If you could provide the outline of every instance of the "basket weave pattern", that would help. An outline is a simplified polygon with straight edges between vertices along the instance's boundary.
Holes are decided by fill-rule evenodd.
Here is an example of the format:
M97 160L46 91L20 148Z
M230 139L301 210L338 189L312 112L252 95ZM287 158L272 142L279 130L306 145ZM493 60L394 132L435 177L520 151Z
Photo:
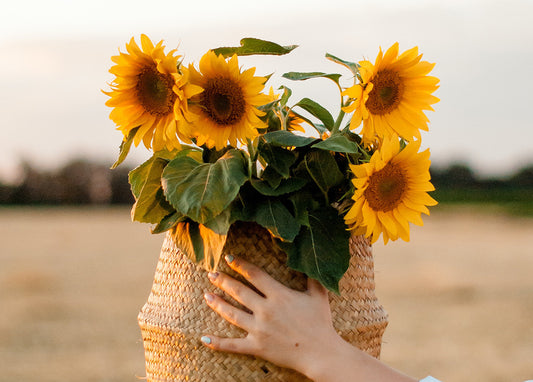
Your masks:
M186 256L175 244L169 232L164 242L155 274L151 293L138 318L142 333L145 351L147 381L192 381L196 382L219 381L281 381L309 381L303 375L252 356L217 352L207 348L201 344L200 337L207 333L225 337L242 337L246 335L244 331L226 322L205 304L203 294L208 291L221 295L236 306L240 306L237 302L213 286L208 280L205 270ZM365 238L353 235L350 240L351 264L340 283L341 296L329 293L334 326L339 334L349 342L375 357L379 357L382 336L387 324L387 315L375 296L373 261L371 248ZM232 226L223 253L242 257L262 268L276 279L293 289L306 290L306 276L285 266L286 255L274 246L270 234L264 229L254 223L237 223ZM219 270L243 281L241 277L234 272L222 261L219 266Z

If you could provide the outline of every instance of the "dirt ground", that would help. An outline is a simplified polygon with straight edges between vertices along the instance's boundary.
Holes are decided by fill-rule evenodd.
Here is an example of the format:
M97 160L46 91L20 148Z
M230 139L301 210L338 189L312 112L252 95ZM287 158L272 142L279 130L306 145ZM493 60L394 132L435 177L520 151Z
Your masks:
M72 382L111 381L136 381L144 376L144 354L136 316L148 295L163 236L150 235L147 225L130 222L128 208L104 209L25 209L0 209L0 381L68 381ZM436 208L424 227L413 227L411 242L374 246L377 294L390 316L382 351L382 360L409 374L420 378L430 374L446 382L459 381L524 381L533 377L533 219L513 218L490 211Z

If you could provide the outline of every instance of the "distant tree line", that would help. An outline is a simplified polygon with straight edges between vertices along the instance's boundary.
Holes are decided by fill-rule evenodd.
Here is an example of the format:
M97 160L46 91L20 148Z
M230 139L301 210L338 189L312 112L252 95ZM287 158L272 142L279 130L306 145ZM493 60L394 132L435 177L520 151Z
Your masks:
M131 169L124 167L110 170L108 165L99 164L85 159L74 159L61 168L54 171L40 171L27 162L23 164L21 180L16 185L0 184L0 204L21 205L73 205L96 204L132 204L134 201L128 181L128 173Z
M520 202L533 203L533 164L530 164L509 175L500 177L479 177L475 173L467 164L453 164L444 168L440 168L435 166L430 169L432 179L431 180L436 189L431 195L441 202L474 202L509 203Z
M83 159L77 159L71 161L61 168L54 171L40 171L27 162L23 166L21 181L14 185L0 183L0 204L15 205L46 205L125 204L130 205L134 202L128 181L128 173L131 169L123 166L111 171L107 166ZM524 167L509 176L498 178L481 178L466 164L453 164L446 167L431 167L432 182L437 190L431 194L440 202L475 201L484 202L533 201L533 164Z

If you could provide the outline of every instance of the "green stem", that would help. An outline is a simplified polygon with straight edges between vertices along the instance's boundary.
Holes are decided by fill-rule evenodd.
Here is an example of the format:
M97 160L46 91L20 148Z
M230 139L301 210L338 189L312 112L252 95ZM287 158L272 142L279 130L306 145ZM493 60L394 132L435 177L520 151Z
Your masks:
M364 147L356 143L359 149L359 150L363 156L365 161L369 161L371 157Z
M254 148L253 143L248 137L247 139L247 143L249 167L249 172L252 176L256 176L257 174L257 170L255 164L254 166L255 160L255 152Z
M339 132L340 126L345 115L345 113L342 109L342 106L341 109L333 127L332 131L332 135L338 132Z

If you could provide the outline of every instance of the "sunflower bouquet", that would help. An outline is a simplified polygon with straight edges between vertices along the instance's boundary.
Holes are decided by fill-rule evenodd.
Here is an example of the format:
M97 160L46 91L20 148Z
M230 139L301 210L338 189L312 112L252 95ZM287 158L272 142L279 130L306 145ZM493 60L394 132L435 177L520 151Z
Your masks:
M153 224L152 233L170 231L178 246L192 259L211 269L216 268L230 228L235 221L255 222L269 231L276 243L287 255L287 266L318 280L328 289L338 292L338 282L347 269L350 257L348 242L350 234L365 235L373 244L381 236L385 243L400 238L409 242L409 223L422 225L421 213L429 214L428 207L437 204L427 193L435 189L430 182L428 150L420 152L421 130L428 130L428 120L424 112L439 100L431 94L438 88L438 79L428 75L434 65L422 60L416 46L400 54L398 43L378 55L375 61L350 62L326 53L326 58L342 66L353 80L353 85L345 88L340 84L341 74L318 72L288 72L282 77L291 81L328 80L339 90L340 112L336 119L320 104L306 97L292 104L290 87L280 86L278 95L272 88L265 90L269 76L256 76L255 68L241 69L237 58L247 55L284 55L297 48L251 38L242 39L239 47L222 47L208 51L199 61L198 68L193 64L185 66L175 50L166 53L162 40L155 45L143 34L140 47L132 37L124 52L112 57L114 64L109 71L115 76L106 105L113 108L110 117L124 136L115 167L124 161L132 145L143 145L154 153L151 158L130 172L129 179L135 200L132 210L132 220Z

